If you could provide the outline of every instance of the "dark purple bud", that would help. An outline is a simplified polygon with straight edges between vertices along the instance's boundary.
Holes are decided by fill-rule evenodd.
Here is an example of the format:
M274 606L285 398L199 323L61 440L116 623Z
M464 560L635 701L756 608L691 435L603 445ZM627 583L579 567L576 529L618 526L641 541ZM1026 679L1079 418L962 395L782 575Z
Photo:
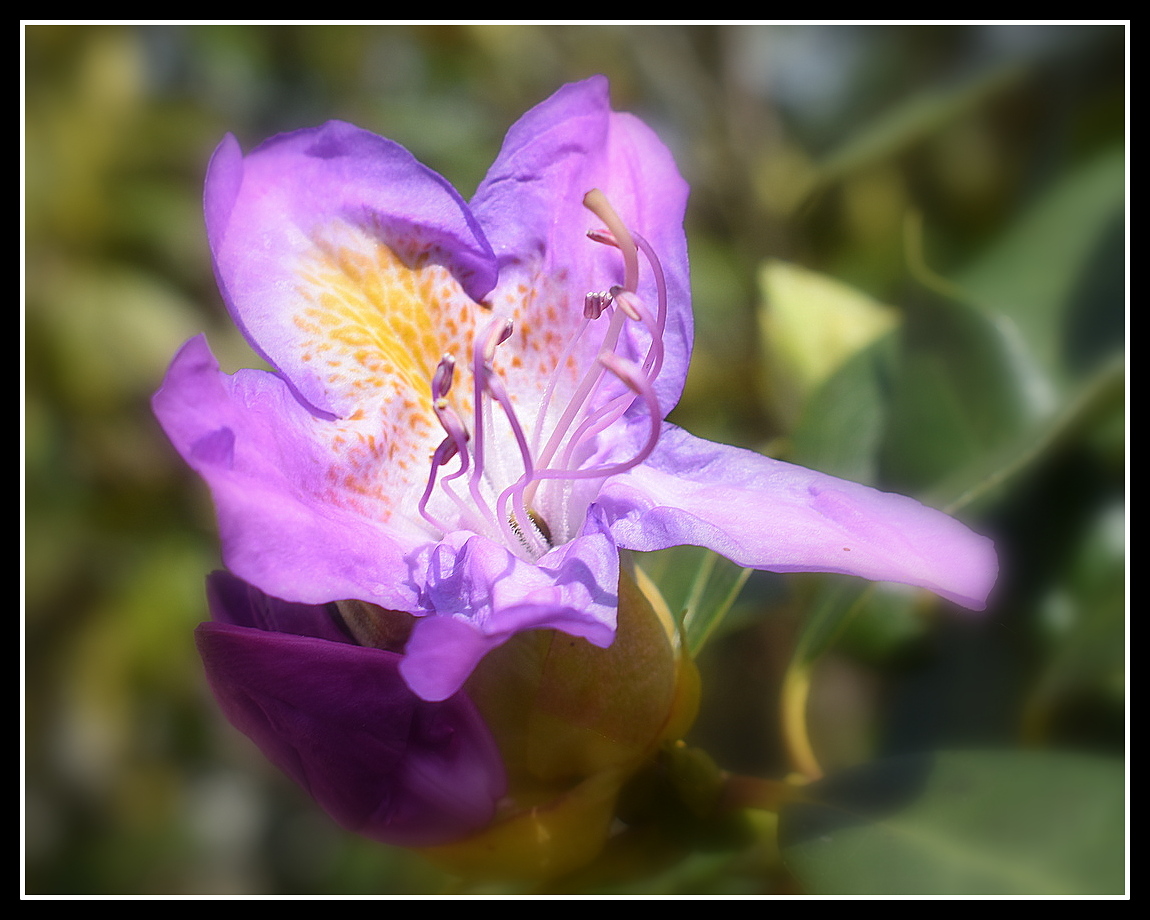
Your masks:
M382 842L407 846L427 846L458 840L488 824L507 785L502 760L483 720L463 693L433 704L415 696L399 673L400 654L310 635L286 634L234 623L251 619L251 599L258 597L270 623L307 620L300 606L269 598L223 572L215 574L211 588L213 613L221 622L201 624L195 636L210 684L228 720L256 743L266 757L300 785L343 827ZM332 622L326 607L312 607L315 623Z

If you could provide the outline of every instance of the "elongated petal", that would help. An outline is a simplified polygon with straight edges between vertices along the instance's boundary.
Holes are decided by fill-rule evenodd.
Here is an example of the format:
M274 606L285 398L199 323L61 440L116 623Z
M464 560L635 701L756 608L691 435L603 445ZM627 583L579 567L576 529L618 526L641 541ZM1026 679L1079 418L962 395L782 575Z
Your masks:
M429 326L435 316L457 311L441 301L480 301L496 283L494 255L464 202L447 181L417 161L401 146L340 121L319 127L275 137L244 157L234 137L225 138L212 159L205 187L205 213L216 272L225 301L253 346L281 371L309 404L337 416L350 416L363 402L355 381L364 376L407 372L426 382L440 356L441 343Z
M618 552L598 513L591 514L581 536L547 554L536 564L528 563L487 538L456 532L432 549L426 570L428 603L437 613L419 620L407 645L401 670L415 693L428 700L442 699L456 692L482 657L520 631L539 628L558 629L604 647L613 641L618 603Z
M501 152L471 201L473 210L500 260L500 284L492 299L531 303L532 313L522 320L532 324L554 312L547 326L568 336L581 319L582 297L588 291L604 291L624 280L619 251L587 240L586 230L603 226L583 205L583 197L593 188L602 189L626 225L646 238L659 256L668 279L669 309L665 339L666 363L655 386L664 414L678 401L685 380L692 339L692 321L686 243L682 225L688 189L666 147L649 128L632 115L612 112L606 78L596 77L566 86L524 115L508 132ZM654 313L657 302L653 275L641 258L639 293ZM628 357L642 361L647 339L636 324L625 333L633 340ZM580 363L585 366L595 357L597 344L590 340Z
M610 480L597 499L620 546L638 550L654 550L685 544L709 547L741 565L778 572L811 571L835 572L923 587L970 608L982 609L998 572L992 541L974 534L957 521L908 497L879 491L728 446L710 443L667 425L655 453L646 464Z
M399 655L375 649L210 622L197 629L197 643L213 690L228 720L253 740L271 761L297 782L342 826L386 843L423 846L455 841L489 822L506 785L501 759L485 725L464 696L430 704L413 696L398 672Z
M221 373L202 336L188 342L176 356L164 384L153 400L154 411L179 453L209 483L216 504L225 562L231 571L269 594L311 604L356 597L392 609L417 610L417 589L409 583L405 554L427 538L387 526L389 508L373 492L379 487L348 463L337 462L331 439L343 436L303 408L279 377L260 371L242 371L230 377Z

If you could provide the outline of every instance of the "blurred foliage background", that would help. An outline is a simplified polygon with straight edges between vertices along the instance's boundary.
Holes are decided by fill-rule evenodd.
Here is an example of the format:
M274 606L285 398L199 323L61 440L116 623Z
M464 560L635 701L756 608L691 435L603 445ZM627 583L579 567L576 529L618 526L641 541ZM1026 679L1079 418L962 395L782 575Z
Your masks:
M921 750L1072 751L1090 755L1088 772L1032 771L1029 783L1118 784L1125 747L1125 29L1121 26L86 26L25 26L25 103L25 883L28 893L432 892L462 889L415 856L357 840L337 828L219 717L203 682L190 631L204 617L203 576L220 562L207 490L176 460L147 405L178 345L204 330L227 371L254 363L217 296L199 212L202 179L211 150L229 130L247 149L274 133L340 117L400 142L470 196L516 117L566 82L600 72L610 76L615 108L640 114L670 146L693 190L687 218L698 337L687 393L671 418L698 434L923 498L996 538L1003 571L988 613L972 617L924 597L827 577L754 575L725 619L696 584L675 584L676 560L648 560L677 609L688 609L704 683L703 711L690 739L727 770L778 780L798 765L781 743L780 694L799 681L814 756L827 772ZM756 846L721 836L611 882L583 880L582 890L742 893L835 890L796 850L783 866L765 834ZM736 575L713 569L716 599Z

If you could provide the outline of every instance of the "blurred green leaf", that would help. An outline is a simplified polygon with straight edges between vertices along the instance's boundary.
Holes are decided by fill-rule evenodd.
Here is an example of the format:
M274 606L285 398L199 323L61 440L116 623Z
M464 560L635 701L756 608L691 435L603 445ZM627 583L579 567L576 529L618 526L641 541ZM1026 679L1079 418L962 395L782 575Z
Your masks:
M1030 419L1012 356L991 316L965 304L939 300L913 313L907 321L904 354L893 380L889 422L883 447L882 468L888 481L899 490L919 494L958 471L978 462L1022 431Z
M795 649L789 669L806 669L831 647L849 621L865 604L873 586L857 579L841 577L824 577L814 576L807 580L816 584L815 590L807 605L810 612L805 618L795 645Z
M837 647L864 661L875 663L881 662L906 649L908 645L921 639L931 629L932 619L928 614L940 604L935 597L927 592L892 583L877 583L871 586L852 616L844 622L836 643Z
M1126 565L1125 506L1117 504L1102 510L1082 535L1082 541L1068 569L1066 581L1051 591L1041 606L1041 625L1047 645L1044 666L1026 704L1024 720L1025 737L1033 744L1048 741L1059 709L1071 709L1077 703L1094 698L1106 699L1121 708L1126 687L1125 674Z
M1119 762L1070 754L1006 752L955 752L904 757L871 764L830 777L806 788L805 801L787 806L781 812L780 837L785 861L811 894L1118 894L1124 890L1124 774Z
M681 625L690 655L695 658L730 611L751 572L705 549L691 546L682 546L650 553L636 554L642 568L659 588L671 612Z
M869 484L876 483L877 463L888 416L889 391L896 361L895 335L889 332L853 354L813 393L792 436L791 461L832 475Z
M896 378L890 428L883 452L883 469L900 488L921 492L933 488L950 500L982 483L999 481L1005 474L1037 458L1035 444L1047 449L1053 442L1048 432L1064 427L1067 415L1077 416L1080 404L1111 370L1098 364L1097 356L1119 352L1121 341L1121 296L1109 281L1095 282L1098 267L1121 261L1121 252L1111 235L1120 222L1124 188L1124 157L1121 151L1112 151L1074 170L1042 196L951 285L922 265L911 264L925 285L944 296L913 312L907 325L907 353ZM1077 366L1085 364L1095 377L1087 382L1077 380Z
M1011 353L1017 378L1025 383L1038 409L1042 410L1048 387L1065 380L1068 353L1079 344L1072 339L1084 331L1071 322L1072 307L1086 311L1088 324L1116 323L1114 346L1121 342L1121 292L1102 291L1103 296L1089 284L1092 261L1109 258L1121 266L1121 238L1113 239L1107 234L1120 226L1125 194L1125 151L1113 149L1075 169L1046 191L980 259L955 278L960 287L993 316Z
M920 90L891 108L885 113L868 121L863 128L819 163L813 190L826 187L853 173L897 154L984 103L991 97L1014 84L1026 72L1017 63L989 70L982 70L966 81L950 86L937 85Z
M760 287L763 302L758 312L769 405L788 429L793 427L806 410L810 399L843 364L888 333L898 322L894 311L858 290L826 276L781 261L773 260L764 264L759 273Z
M1027 427L1019 426L1018 431L997 449L973 458L964 466L955 465L951 474L935 485L930 491L928 502L953 514L994 494L1008 482L1054 450L1095 429L1116 429L1124 433L1125 363L1121 356L1116 356L1079 385L1057 415Z

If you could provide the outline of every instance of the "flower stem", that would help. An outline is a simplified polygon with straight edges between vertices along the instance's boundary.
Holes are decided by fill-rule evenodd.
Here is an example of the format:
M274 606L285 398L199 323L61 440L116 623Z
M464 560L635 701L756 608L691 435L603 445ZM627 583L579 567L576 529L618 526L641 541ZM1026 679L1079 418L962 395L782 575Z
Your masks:
M783 739L792 767L812 782L823 775L808 734L806 714L811 685L811 668L808 663L789 668L781 687L781 718Z

